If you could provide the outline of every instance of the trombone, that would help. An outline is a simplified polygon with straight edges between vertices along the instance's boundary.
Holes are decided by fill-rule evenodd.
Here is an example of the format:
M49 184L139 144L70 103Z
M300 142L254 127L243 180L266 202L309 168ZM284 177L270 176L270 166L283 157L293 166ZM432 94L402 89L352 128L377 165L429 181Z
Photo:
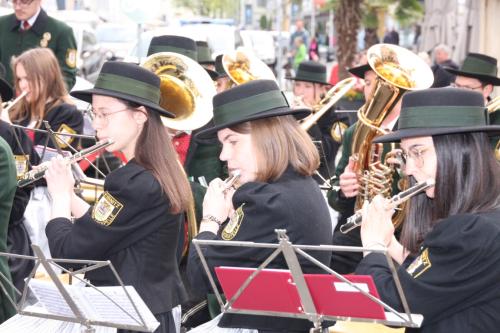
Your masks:
M497 96L487 103L486 107L487 109L488 114L494 113L494 112L500 108L500 96Z
M356 79L351 77L340 81L328 91L324 97L313 108L313 113L301 121L300 125L303 129L307 131L335 104L356 84Z

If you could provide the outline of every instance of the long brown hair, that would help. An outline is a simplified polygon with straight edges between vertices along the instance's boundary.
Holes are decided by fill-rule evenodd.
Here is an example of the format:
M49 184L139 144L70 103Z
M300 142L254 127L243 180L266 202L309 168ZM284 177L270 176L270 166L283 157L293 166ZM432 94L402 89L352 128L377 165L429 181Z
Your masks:
M193 200L191 189L187 177L181 165L170 138L165 129L157 112L147 109L147 119L136 143L135 152L135 159L138 164L151 171L160 184L163 191L169 200L171 207L170 211L173 213L187 212ZM122 100L122 102L136 112L140 105L130 102Z
M35 48L26 51L11 60L11 64L16 90L20 91L18 79L16 73L16 68L18 64L22 65L26 73L30 85L31 97L30 103L24 99L15 105L11 113L11 121L18 122L24 119L32 120L33 119L41 120L50 109L62 103L72 103L69 97L57 59L52 51L47 48Z
M433 140L437 158L436 182L433 200L422 194L411 199L406 219L403 225L401 237L401 243L412 253L417 253L424 238L441 220L457 214L486 212L500 208L500 164L494 157L487 135L483 133L464 133L460 134L433 136Z
M257 181L273 181L279 178L289 165L297 172L302 175L311 176L320 165L319 154L310 137L298 124L293 116L287 116L271 117L247 122L233 126L230 129L238 133L247 134L251 133L253 143L257 153Z

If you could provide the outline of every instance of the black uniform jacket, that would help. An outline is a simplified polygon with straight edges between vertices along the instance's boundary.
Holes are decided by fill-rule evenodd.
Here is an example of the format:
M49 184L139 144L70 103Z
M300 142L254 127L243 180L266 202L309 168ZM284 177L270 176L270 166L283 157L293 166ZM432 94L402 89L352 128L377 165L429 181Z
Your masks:
M75 105L64 103L62 103L50 109L45 115L44 120L48 121L52 131L75 134L82 134L84 122L82 113L78 111ZM54 148L54 145L46 133L40 132L36 132L34 136L34 145L44 145L48 141L48 146ZM65 136L61 138L67 142L73 144L76 140L68 136ZM25 118L18 123L23 126L27 126L31 120ZM63 142L59 142L62 148L66 148ZM39 129L45 129L45 125L41 124Z
M185 297L185 290L180 278L176 255L179 231L183 220L183 214L172 215L169 211L170 205L155 177L132 159L128 164L110 173L105 179L104 192L98 202L72 224L67 218L57 218L48 223L46 231L52 256L56 258L88 259L92 260L111 260L125 285L133 285L154 314L166 312L181 303ZM109 269L105 268L89 272L86 277L95 285L118 285Z
M478 214L467 214L452 216L439 222L425 238L419 256L407 267L399 267L398 274L412 313L421 313L424 317L423 326L418 330L407 330L407 332L437 333L452 332L457 333L464 332L499 332L500 322L500 210ZM382 300L402 312L402 308L385 257L380 254L372 253L365 257L357 268L356 274L372 274Z
M195 238L204 239L247 241L269 243L277 243L277 236L274 229L286 229L288 237L293 244L331 244L332 226L327 206L318 186L312 178L299 175L289 167L284 174L276 181L271 183L257 182L249 182L237 189L233 196L233 205L236 209L236 217L223 225L218 235L208 232L201 233ZM272 250L258 248L213 246L202 249L211 269L219 266L257 267L271 254ZM261 329L284 329L288 331L295 331L307 330L310 326L308 322L299 320L260 316L238 315L227 314L223 316L219 325L223 327L235 327ZM188 265L188 276L192 286L200 286L202 292L206 292L210 289L206 274L202 267L195 248L191 246ZM327 251L309 253L326 265L330 263L331 253ZM286 268L284 259L281 254L267 268ZM305 260L300 260L304 272L322 272Z

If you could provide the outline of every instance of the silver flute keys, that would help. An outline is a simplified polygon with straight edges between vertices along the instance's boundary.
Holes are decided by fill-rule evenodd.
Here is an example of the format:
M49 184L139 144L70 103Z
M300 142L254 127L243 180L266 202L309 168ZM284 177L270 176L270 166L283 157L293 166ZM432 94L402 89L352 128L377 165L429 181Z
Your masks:
M94 145L83 150L71 156L64 158L68 165L69 164L75 163L96 152L112 144L114 140L108 139L99 141ZM23 187L28 185L42 178L49 166L43 165L38 168L25 173L22 179L19 180L17 184L18 187Z
M400 204L406 201L417 194L418 194L435 185L434 179L429 179L419 183L411 187L406 190L395 195L389 200L389 204L391 208L395 208ZM360 226L362 222L362 211L358 210L355 214L348 218L345 224L340 227L340 231L345 234L356 228Z
M223 191L224 193L232 187L233 187L236 182L239 179L240 175L240 171L238 170L236 170L231 174L232 175L225 180L224 181L224 189Z

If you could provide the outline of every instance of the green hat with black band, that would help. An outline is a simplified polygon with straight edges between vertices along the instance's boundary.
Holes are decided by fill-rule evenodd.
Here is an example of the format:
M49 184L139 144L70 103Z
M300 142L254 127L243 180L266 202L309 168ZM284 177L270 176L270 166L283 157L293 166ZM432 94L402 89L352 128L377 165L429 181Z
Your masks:
M497 59L483 54L475 53L469 53L466 57L461 66L458 70L453 68L445 67L444 69L452 74L462 76L474 78L484 83L489 84L496 86L500 85L500 78L497 77L498 70L497 65Z
M157 53L164 52L171 52L181 54L186 56L194 60L194 61L198 61L197 56L197 51L196 42L192 39L186 37L173 35L163 35L154 37L151 41L148 49L147 56Z
M215 61L215 70L218 74L218 75L215 79L223 78L224 77L228 77L228 76L224 69L222 62L223 54L220 54L216 56Z
M312 112L308 109L291 109L286 98L274 80L253 80L229 89L214 96L213 101L213 126L205 129L196 134L195 139L201 141L213 138L217 131L245 122L264 118L289 115L294 115L296 119L302 119Z
M398 120L398 129L391 133L378 137L373 141L374 143L393 142L398 142L404 138L442 135L463 133L484 132L491 136L495 136L500 134L500 125L489 125L489 119L487 111L484 104L484 99L482 94L478 92L455 88L434 88L409 92L403 95L400 116Z
M213 60L211 55L211 51L207 42L205 41L196 41L197 55L197 62L201 65L215 65L215 61ZM215 70L204 67L206 71L214 82L218 78L218 74Z
M197 59L198 63L203 65L205 64L212 65L216 64L212 57L210 48L207 42L205 41L196 41L197 57Z
M326 66L318 62L312 61L304 61L299 64L295 77L287 77L287 79L298 81L302 81L322 84L325 85L331 85L327 80L327 71Z
M92 95L101 95L113 97L139 104L159 113L162 116L173 118L176 116L164 109L159 105L160 97L160 80L158 76L144 68L132 63L113 61L109 61L104 63L93 88L87 90L73 91L69 94L74 97L92 104Z

